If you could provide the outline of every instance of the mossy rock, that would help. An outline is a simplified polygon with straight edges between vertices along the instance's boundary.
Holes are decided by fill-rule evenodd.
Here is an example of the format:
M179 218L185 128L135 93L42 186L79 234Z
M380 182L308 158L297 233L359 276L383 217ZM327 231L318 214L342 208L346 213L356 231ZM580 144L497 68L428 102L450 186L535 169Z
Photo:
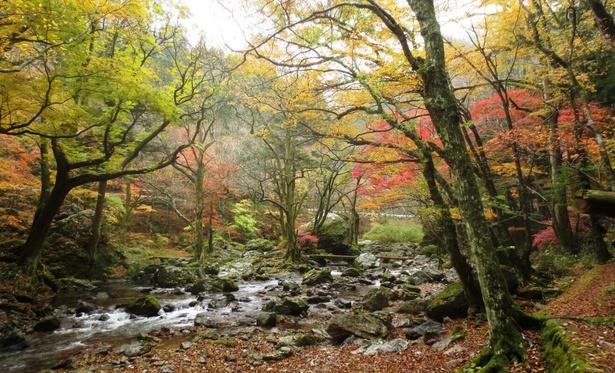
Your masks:
M343 277L349 277L356 278L361 276L361 272L357 269L353 267L349 267L344 270L341 275Z
M363 298L362 301L362 308L367 311L372 312L381 310L384 308L389 306L390 292L388 289L383 288L371 289Z
M158 312L159 312L161 308L160 304L156 298L150 295L148 295L138 299L132 304L126 307L127 312L134 314L139 316L152 317L158 316Z
M273 242L263 238L258 238L248 241L244 246L244 250L249 251L271 252L275 249L275 245Z
M270 301L264 306L264 311L273 312L277 314L286 315L292 315L296 316L305 313L309 308L309 304L305 300L297 298L275 298Z
M427 308L426 315L431 319L442 322L445 316L454 319L466 317L469 305L464 293L463 288L460 282L455 282L444 288L442 292L433 299Z
M332 282L333 281L333 277L331 273L331 269L327 267L320 270L313 269L309 271L303 276L302 281L303 285L315 285Z
M234 292L239 290L239 287L237 283L231 279L227 277L216 277L213 281L213 287L223 292Z
M547 364L546 373L553 373L561 372L574 373L582 373L594 371L589 364L581 358L577 352L577 348L573 345L570 342L566 337L567 332L561 325L554 320L548 320L542 332L541 344L543 348L543 358Z

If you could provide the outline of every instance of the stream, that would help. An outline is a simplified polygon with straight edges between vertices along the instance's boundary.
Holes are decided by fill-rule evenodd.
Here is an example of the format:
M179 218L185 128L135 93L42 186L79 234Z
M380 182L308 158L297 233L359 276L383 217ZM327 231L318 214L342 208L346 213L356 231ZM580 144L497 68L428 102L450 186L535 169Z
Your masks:
M198 313L207 312L209 317L220 326L255 325L254 317L262 310L264 304L274 296L282 293L282 288L278 283L284 279L301 284L301 275L293 273L278 276L266 281L238 281L239 290L232 293L236 300L225 307L215 308L208 307L209 302L213 299L222 297L222 293L207 293L203 301L195 302L197 297L186 292L176 292L172 289L155 289L136 286L127 281L112 281L104 283L91 290L81 290L63 292L55 297L51 303L61 321L61 328L52 333L33 332L25 335L31 347L21 351L0 354L0 372L23 373L37 372L51 367L79 352L100 343L104 343L115 346L133 339L138 333L146 333L166 327L173 329L179 329L194 325L194 318ZM120 309L115 309L118 305L132 303L146 292L156 297L163 308L168 304L175 309L165 312L161 310L158 317L134 317ZM95 305L99 308L90 314L76 315L65 310L75 308L81 300ZM372 286L364 286L335 295L347 299L355 299L365 293ZM323 313L323 309L316 309L315 305L310 305L307 319L300 320L308 326L315 321L309 319ZM332 271L334 276L339 276L340 271Z

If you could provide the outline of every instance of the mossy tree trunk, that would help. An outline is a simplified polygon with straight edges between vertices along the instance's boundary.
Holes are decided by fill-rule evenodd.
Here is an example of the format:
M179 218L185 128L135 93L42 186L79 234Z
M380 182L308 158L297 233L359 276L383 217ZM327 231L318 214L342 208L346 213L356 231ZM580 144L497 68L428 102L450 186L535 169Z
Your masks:
M95 211L92 223L91 234L87 244L86 249L91 266L93 265L96 259L97 248L101 238L104 214L104 210L107 186L108 182L104 180L98 183L98 190Z
M421 75L423 83L422 95L427 109L445 148L443 153L446 161L451 168L457 193L460 212L466 225L471 253L476 267L486 313L489 324L489 341L488 360L480 362L486 365L501 365L511 361L520 361L524 359L524 350L520 331L513 316L520 312L514 304L501 271L493 242L490 237L489 226L484 214L480 191L474 175L473 165L469 156L461 130L461 115L451 88L445 65L444 45L432 0L408 0L409 4L416 14L425 46L426 56L424 60L407 54L414 69Z

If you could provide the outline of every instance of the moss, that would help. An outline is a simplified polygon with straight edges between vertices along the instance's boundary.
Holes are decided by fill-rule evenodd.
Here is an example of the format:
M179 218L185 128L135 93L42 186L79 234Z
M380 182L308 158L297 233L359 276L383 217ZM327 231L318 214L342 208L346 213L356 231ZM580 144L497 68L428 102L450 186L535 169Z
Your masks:
M497 337L496 341L491 341L491 345L483 350L480 355L469 364L462 368L457 372L464 373L476 372L483 373L489 373L508 372L507 366L512 362L520 362L524 360L526 351L524 342L521 334L514 324L510 323L507 330Z
M593 318L585 319L584 321L591 324L607 326L615 328L615 317L595 317Z
M543 330L541 343L544 351L544 359L547 364L547 368L546 372L564 372L575 373L588 372L592 371L590 365L581 358L577 353L577 349L566 337L566 330L554 320L548 320Z
M231 348L237 346L237 342L234 341L229 339L218 339L220 340L215 340L211 342L212 344L227 347Z

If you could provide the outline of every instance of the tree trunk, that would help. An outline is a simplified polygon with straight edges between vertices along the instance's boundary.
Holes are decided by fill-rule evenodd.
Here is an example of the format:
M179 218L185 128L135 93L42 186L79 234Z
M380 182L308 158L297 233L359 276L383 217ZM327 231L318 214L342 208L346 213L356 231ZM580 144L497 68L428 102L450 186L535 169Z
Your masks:
M39 200L38 207L42 207L45 203L50 193L51 187L51 174L49 164L49 139L41 138L38 144L39 146L40 156L39 163L41 170L41 174L40 178L41 182L41 188Z
M20 257L19 262L30 276L36 279L39 273L40 258L46 238L54 218L59 211L66 197L72 188L68 182L68 172L62 172L58 170L55 184L51 190L46 202L39 210L34 219L30 229L29 234Z
M203 153L201 153L199 159L197 159L197 166L194 177L195 185L195 204L194 231L195 237L194 239L195 261L201 261L203 257L205 248L204 233L204 227L203 223L205 207L203 184L205 177L205 165L203 161Z
M89 262L90 267L94 264L96 257L97 247L99 243L102 232L102 225L104 214L104 209L107 185L107 180L99 182L97 198L94 216L93 218L92 225L91 235L89 239L87 244L86 249L90 263Z
M127 239L127 235L131 212L132 210L132 189L131 191L132 182L131 178L126 178L125 194L124 203L124 212L122 217L121 234L121 242L123 246L126 246Z
M445 66L444 45L432 0L407 0L417 17L425 44L426 56L425 61L421 60L420 72L423 82L423 98L427 109L445 148L445 159L451 168L456 186L460 212L467 227L470 249L476 267L489 327L489 349L486 355L488 361L480 361L479 364L488 364L503 365L510 361L523 361L525 353L520 332L514 318L517 313L521 314L514 303L499 265L495 249L490 238L489 225L484 215L480 192L474 174L473 168L460 127L461 117L457 103L451 89Z
M562 249L570 253L575 253L574 237L570 221L570 217L568 211L568 204L565 184L561 174L562 154L559 138L558 129L558 118L559 114L557 110L550 112L549 123L550 127L549 138L549 152L550 168L552 187L553 209L552 215L553 227L557 239ZM547 93L550 85L549 80L543 80L544 98L545 102L551 101L551 95Z
M213 227L214 204L213 200L210 200L209 218L208 231L208 239L207 254L213 254L214 250L213 243L213 236L214 232Z
M583 213L592 214L614 218L615 218L615 192L583 189L576 193L575 198L575 204L577 209Z

